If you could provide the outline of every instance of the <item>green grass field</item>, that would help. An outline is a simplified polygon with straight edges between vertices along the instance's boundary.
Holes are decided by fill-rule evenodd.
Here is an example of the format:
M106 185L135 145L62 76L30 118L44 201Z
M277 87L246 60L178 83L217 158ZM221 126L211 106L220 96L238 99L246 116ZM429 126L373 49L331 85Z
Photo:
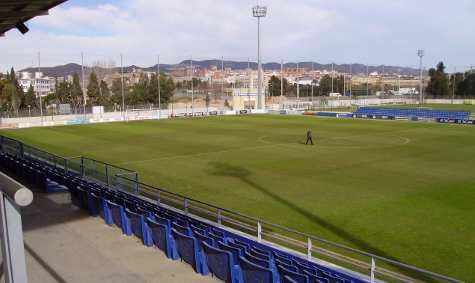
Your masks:
M204 201L317 235L338 242L471 282L475 280L475 126L466 126L408 122L325 119L313 117L264 116L222 117L187 120L186 119L11 130L0 133L63 156L83 155L139 171L142 181ZM317 146L304 146L305 131L313 128Z

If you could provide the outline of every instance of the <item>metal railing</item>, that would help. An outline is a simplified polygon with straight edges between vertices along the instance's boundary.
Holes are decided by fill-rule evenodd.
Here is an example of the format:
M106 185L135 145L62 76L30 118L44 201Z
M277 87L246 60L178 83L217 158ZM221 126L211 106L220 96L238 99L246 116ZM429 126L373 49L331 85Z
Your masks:
M181 211L186 215L192 215L216 224L254 237L259 241L296 251L310 260L322 259L335 265L347 267L360 273L370 275L373 270L375 277L381 280L392 282L464 282L454 278L419 268L390 259L333 242L322 238L237 212L226 209L159 188L139 182L138 190L139 194L150 199L160 205L165 205ZM129 183L134 183L134 180L123 176L117 177Z
M117 176L126 176L134 180L135 183L138 183L138 173L134 171L121 167L117 166L104 162L81 156L73 157L66 159L67 167L65 172L72 172L82 177L94 180L107 186L115 187L119 187L123 190L130 192L136 192L138 186L133 184L130 187L126 186L120 186L120 180L117 179Z
M155 203L177 210L186 215L199 218L235 232L254 237L258 241L299 254L309 260L317 261L321 264L330 264L331 268L338 269L346 273L354 271L354 275L363 274L368 275L368 278L391 282L464 282L457 279L420 268L368 252L363 251L324 239L317 236L302 232L257 218L210 204L157 187L139 182L137 172L92 159L81 157L66 159L26 145L13 139L0 137L0 149L12 154L12 151L17 151L15 155L22 154L53 166L57 169L78 174L86 178L91 179L116 189L142 196Z

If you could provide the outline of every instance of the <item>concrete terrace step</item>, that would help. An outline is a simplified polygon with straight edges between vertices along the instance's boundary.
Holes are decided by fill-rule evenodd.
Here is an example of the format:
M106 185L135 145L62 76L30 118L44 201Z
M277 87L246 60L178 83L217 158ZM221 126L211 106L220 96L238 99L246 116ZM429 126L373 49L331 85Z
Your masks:
M188 265L179 261L173 261L167 258L160 250L143 246L137 238L124 236L119 229L105 225L101 218L93 218L71 205L69 193L46 194L35 192L35 198L31 206L24 209L22 214L23 220L25 247L27 262L28 277L30 282L49 282L142 282L221 282L210 276L205 277L197 273Z

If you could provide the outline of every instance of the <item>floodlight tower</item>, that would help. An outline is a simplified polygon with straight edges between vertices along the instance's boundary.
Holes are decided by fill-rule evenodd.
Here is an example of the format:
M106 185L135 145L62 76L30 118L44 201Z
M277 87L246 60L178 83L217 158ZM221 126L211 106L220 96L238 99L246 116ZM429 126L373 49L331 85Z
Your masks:
M417 54L420 59L420 99L419 103L422 104L423 102L423 58L425 54L425 52L423 49L419 49Z
M260 20L267 15L267 7L265 6L255 5L252 10L253 14L253 17L257 18L258 22L257 30L258 32L258 51L257 49L258 55L258 91L257 95L258 103L257 108L259 109L263 109L262 94L262 87L263 83L262 72L261 53L260 30Z

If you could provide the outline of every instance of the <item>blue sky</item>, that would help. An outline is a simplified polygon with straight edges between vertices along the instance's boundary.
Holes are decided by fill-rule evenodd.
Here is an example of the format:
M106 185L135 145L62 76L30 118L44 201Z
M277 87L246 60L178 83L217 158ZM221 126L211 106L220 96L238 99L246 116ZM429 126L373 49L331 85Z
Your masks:
M152 0L124 0L114 1L71 0L50 11L50 15L36 18L28 23L31 32L22 36L15 30L8 32L4 38L0 38L0 70L5 70L12 66L19 68L36 64L37 53L41 52L42 66L49 66L73 62L80 63L82 51L86 65L99 61L119 65L121 52L124 56L124 64L147 66L154 64L159 53L163 63L174 63L188 58L207 59L224 57L233 60L256 60L256 21L251 16L251 7L257 2L249 0L176 0L172 1ZM416 53L419 48L426 48L425 66L430 67L443 59L451 72L455 67L459 70L475 64L475 38L472 33L475 28L475 0L453 0L449 2L440 0L269 0L261 0L269 9L268 17L262 22L263 42L263 57L265 61L300 61L313 60L323 63L361 63L375 65L417 66L418 60Z

